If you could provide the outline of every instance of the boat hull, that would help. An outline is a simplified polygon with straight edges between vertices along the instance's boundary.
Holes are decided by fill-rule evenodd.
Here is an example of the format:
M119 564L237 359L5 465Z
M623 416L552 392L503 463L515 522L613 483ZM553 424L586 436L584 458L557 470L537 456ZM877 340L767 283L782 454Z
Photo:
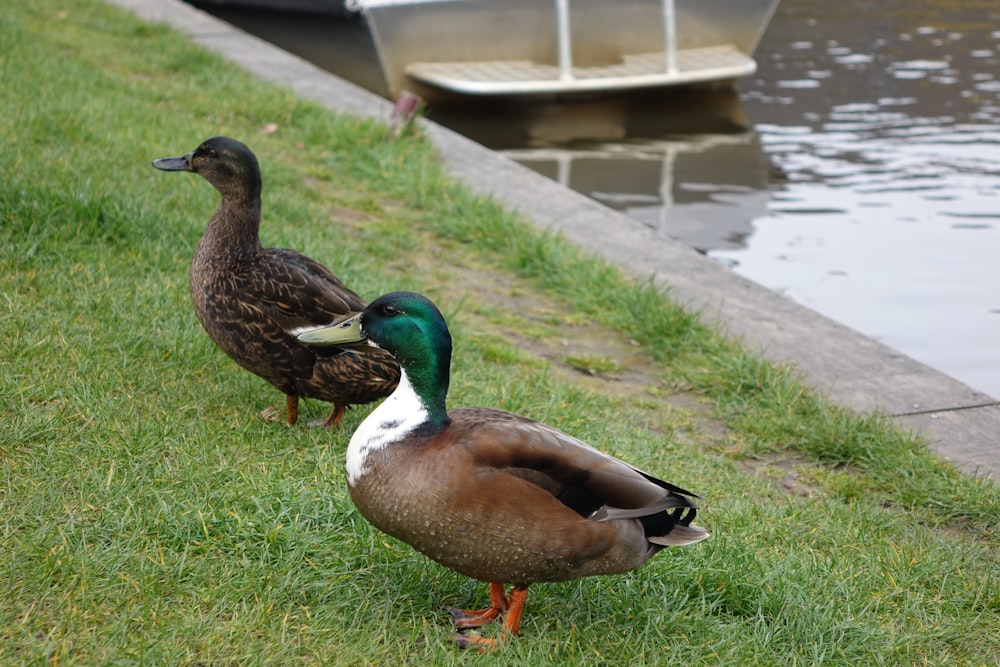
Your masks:
M364 13L373 38L389 91L394 96L406 90L427 98L446 93L469 96L575 95L705 84L728 84L756 70L753 53L777 5L778 0L482 0L352 0L348 4Z

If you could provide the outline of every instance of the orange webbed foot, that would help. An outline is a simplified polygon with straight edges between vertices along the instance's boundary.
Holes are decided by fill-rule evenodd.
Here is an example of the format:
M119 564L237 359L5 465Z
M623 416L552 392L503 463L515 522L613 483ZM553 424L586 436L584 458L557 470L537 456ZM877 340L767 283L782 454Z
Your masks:
M287 425L294 425L298 419L298 396L286 395L286 412L283 416L280 410L272 406L267 407L259 413L260 418L269 423L276 423L283 422Z
M500 617L501 611L492 607L480 610L466 610L451 608L447 608L457 629L461 630L478 628L494 622Z
M491 583L491 606L483 610L471 612L463 610L450 610L459 630L453 637L460 648L477 648L482 651L492 650L498 647L507 637L517 635L528 592L526 587L522 588L515 586L507 597L502 583ZM503 614L503 624L499 639L486 637L475 634L466 634L464 630L477 627L496 620Z
M497 620L503 612L508 609L508 602L502 583L490 583L490 590L491 603L488 608L477 610L466 610L454 608L447 608L457 628L461 630L480 627Z
M259 417L267 423L275 423L284 421L284 417L280 411L280 410L270 405L259 413Z
M473 634L468 634L461 632L457 632L452 636L457 646L461 649L466 649L475 648L482 652L491 651L499 647L501 642L497 639Z

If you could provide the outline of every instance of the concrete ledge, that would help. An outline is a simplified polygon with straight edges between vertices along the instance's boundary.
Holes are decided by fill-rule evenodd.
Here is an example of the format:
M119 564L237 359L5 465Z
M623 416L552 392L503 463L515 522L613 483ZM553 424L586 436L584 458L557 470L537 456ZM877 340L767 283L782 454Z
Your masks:
M658 284L669 288L674 298L702 312L705 317L773 361L794 363L807 383L835 401L861 411L880 410L897 418L902 425L925 434L936 452L970 473L995 478L1000 470L1000 402L905 355L737 275L725 267L625 217L443 127L424 120L423 129L436 144L451 173L477 193L490 195L540 228L560 231L566 238L641 278L652 276ZM218 53L266 81L281 84L336 111L388 120L392 106L389 102L276 47L177 0L107 0L112 4L131 10L145 20L169 24L199 44Z

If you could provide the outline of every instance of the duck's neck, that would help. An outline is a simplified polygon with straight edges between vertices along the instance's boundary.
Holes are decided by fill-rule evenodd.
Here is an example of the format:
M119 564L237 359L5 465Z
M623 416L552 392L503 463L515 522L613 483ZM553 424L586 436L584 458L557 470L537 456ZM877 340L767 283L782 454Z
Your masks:
M415 386L405 368L402 368L400 381L395 391L364 420L352 436L346 455L346 469L349 484L354 485L369 470L366 461L370 454L400 441L411 434L429 435L438 431L448 423L443 394L437 399L427 400ZM417 386L422 383L418 379Z
M450 347L431 352L420 357L418 361L397 357L400 363L402 375L407 378L407 390L413 394L415 400L426 414L425 422L419 427L423 431L435 432L446 426L448 422L446 401L450 380L450 351Z
M258 251L261 247L259 239L259 231L261 216L261 202L259 189L256 193L241 191L234 193L224 193L222 200L199 244L199 250L216 254L241 254Z
M400 365L401 378L395 391L365 419L351 438L347 454L348 483L353 486L368 470L366 462L370 454L405 440L409 436L432 436L449 425L446 402L450 376L451 338L443 319L427 330L415 332L412 328L400 330L381 339L386 350L393 354ZM405 338L405 344L401 344L400 337Z

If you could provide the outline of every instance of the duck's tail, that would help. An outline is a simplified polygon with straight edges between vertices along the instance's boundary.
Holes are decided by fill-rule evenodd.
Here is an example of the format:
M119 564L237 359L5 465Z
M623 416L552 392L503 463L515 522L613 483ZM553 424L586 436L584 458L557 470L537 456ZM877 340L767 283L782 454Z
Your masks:
M708 538L711 534L699 526L676 526L671 532L666 535L660 536L652 536L647 538L649 542L661 546L682 546L692 544Z
M662 512L655 515L643 518L642 522L649 542L662 547L688 545L707 539L710 535L704 528L691 524L697 513L696 507L676 508L669 512Z

